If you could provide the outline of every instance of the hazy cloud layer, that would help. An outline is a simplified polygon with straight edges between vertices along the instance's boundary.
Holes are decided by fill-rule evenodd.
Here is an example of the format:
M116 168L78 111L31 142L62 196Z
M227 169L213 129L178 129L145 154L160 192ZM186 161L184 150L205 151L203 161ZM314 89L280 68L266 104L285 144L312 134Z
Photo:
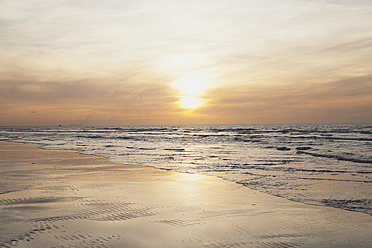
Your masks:
M293 83L285 85L278 85L267 87L257 85L244 90L239 87L232 87L221 89L210 93L211 97L211 102L210 107L203 110L206 115L210 114L209 117L217 122L220 115L227 115L238 123L296 123L333 122L351 123L355 122L368 123L372 114L372 75L368 76L353 78L326 83L310 84L299 84Z
M313 1L303 0L213 0L141 0L137 1L109 0L74 1L62 0L35 0L23 1L2 0L0 11L0 125L110 124L154 124L300 122L372 122L371 76L372 72L372 1L326 0ZM195 72L202 74L210 79L208 90L204 92L203 99L206 103L201 108L192 111L182 110L177 103L181 94L170 83Z

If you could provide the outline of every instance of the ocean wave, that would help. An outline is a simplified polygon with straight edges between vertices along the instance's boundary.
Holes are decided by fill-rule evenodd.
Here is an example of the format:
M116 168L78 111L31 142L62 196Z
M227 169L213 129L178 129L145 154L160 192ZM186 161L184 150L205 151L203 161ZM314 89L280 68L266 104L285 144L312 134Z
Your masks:
M339 155L327 154L316 153L310 152L301 151L297 151L297 154L305 154L310 155L316 157L321 157L325 158L334 159L342 161L347 161L357 163L365 163L372 164L372 159L364 159L356 158L344 157Z
M369 214L372 215L372 199L323 199L321 202L327 206L331 207L344 209L352 211L364 212Z
M162 150L168 151L172 151L183 152L186 150L183 148L166 148Z
M94 139L102 139L107 138L106 136L96 135L83 135L85 136L81 135L78 135L75 137L79 138L83 138Z

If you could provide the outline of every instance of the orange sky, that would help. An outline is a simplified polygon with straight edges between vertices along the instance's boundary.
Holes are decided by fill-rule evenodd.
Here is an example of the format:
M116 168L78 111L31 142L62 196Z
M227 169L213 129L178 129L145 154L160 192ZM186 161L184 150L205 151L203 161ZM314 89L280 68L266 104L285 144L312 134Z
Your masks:
M33 0L23 1L3 0L0 10L0 120L1 126L56 125L127 125L283 123L329 123L372 122L372 2L368 0L325 0L321 1L295 0L197 0L143 0L133 1L117 0L65 1Z

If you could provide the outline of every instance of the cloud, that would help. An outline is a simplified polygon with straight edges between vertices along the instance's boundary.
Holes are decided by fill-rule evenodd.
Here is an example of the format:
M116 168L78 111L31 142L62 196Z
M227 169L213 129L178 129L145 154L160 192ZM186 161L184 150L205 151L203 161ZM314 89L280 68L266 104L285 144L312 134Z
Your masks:
M370 1L328 0L324 1L290 0L234 0L228 1L220 0L190 1L174 0L106 1L99 0L85 1L60 1L38 0L21 1L3 0L0 12L0 56L0 109L7 119L7 123L20 124L79 120L85 123L121 123L126 120L131 120L135 123L155 123L192 122L196 123L214 122L259 122L296 121L322 121L322 115L328 121L336 121L359 114L358 120L365 120L370 104L366 93L370 88L372 41L371 37L372 5ZM182 112L177 106L177 92L170 87L171 83L195 72L203 74L212 79L209 94L204 97L210 101L205 107L191 113ZM349 111L347 115L341 113L342 108ZM36 112L31 118L30 111Z
M54 81L50 82L7 82L1 81L0 86L1 90L0 95L0 108L7 116L9 124L14 124L11 119L23 119L23 123L30 123L29 113L35 112L33 114L38 116L40 120L32 122L42 125L42 122L53 123L59 122L65 124L70 122L75 119L83 119L89 116L97 116L108 125L110 121L122 122L126 120L149 118L156 119L166 118L166 116L171 115L176 101L171 88L165 85L157 84L109 83L102 84L93 80L82 81L58 82Z
M242 87L237 86L228 88L216 89L210 93L209 106L203 109L203 114L207 115L215 121L221 120L223 116L229 117L223 119L229 123L279 123L302 122L309 123L332 122L372 122L372 75L369 76L359 77L324 83L300 84L290 83L292 84L271 86L253 85L250 87Z

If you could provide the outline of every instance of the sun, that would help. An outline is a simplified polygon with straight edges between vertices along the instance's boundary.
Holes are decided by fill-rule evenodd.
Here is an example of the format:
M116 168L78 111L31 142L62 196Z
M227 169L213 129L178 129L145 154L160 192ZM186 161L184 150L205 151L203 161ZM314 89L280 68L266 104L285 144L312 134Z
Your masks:
M195 109L201 107L205 103L201 97L204 92L208 87L209 82L206 76L199 73L192 73L176 81L174 81L171 85L179 90L180 94L179 107L186 109Z
M180 107L187 109L194 109L202 106L205 103L199 98L189 96L185 96L184 98L183 96L179 102Z

